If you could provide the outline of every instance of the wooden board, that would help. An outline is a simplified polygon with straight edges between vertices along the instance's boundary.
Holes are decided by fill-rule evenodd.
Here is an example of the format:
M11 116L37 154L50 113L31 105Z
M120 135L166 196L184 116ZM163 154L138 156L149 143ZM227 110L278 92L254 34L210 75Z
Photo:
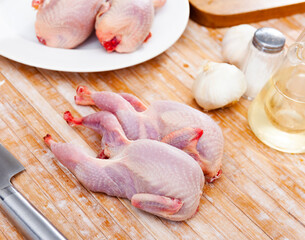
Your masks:
M192 19L201 24L208 27L225 27L247 23L252 23L273 18L285 17L293 14L305 12L305 1L299 0L274 0L272 1L260 0L194 0L189 0L191 7L191 15Z
M194 100L190 89L203 60L222 61L220 44L226 29L209 29L189 21L186 31L176 44L159 56L145 63L125 69L100 73L67 73L39 69L14 62L0 56L0 135L1 143L18 158L27 170L12 180L14 186L32 202L68 239L75 240L126 239L143 240L158 239L206 239L210 240L229 239L305 239L305 154L287 154L278 152L262 144L253 134L249 128L246 116L250 102L244 99L230 108L214 111L208 113L222 128L225 139L225 149L222 168L223 176L214 183L205 185L198 213L190 220L178 223L165 220L135 209L128 200L110 197L100 193L93 193L84 188L66 168L59 164L41 138L48 132L58 141L73 142L80 145L94 153L99 152L100 136L92 131L78 127L72 128L61 118L67 109L77 116L93 113L97 109L75 105L73 98L77 84L87 85L91 89L133 93L147 103L157 100L164 99L179 101L199 109ZM269 26L277 28L287 36L287 43L291 44L299 35L305 21L305 14L253 24L257 27ZM23 237L0 211L0 239L19 240Z

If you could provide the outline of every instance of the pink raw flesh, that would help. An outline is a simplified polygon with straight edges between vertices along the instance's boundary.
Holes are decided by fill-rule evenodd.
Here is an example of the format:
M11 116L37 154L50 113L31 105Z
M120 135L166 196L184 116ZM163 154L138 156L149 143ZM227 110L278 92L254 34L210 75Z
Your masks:
M52 141L53 141L52 136L49 134L47 134L47 135L43 137L44 140L47 145L50 146Z
M210 183L214 182L216 179L220 178L221 174L222 174L222 170L220 169L215 176L209 179L207 179L207 182Z
M207 182L211 182L219 178L221 175L220 167L223 154L223 136L220 128L209 116L186 105L180 103L169 101L156 101L146 108L144 104L139 99L135 99L136 105L134 105L132 97L118 94L104 91L98 92L90 93L90 101L100 109L114 114L121 127L129 140L146 139L152 139L164 142L182 150L191 156L198 162L206 176ZM144 106L144 109L137 111L137 104ZM76 97L86 96L78 91ZM93 105L91 104L84 104L85 101L82 100L75 103L81 102L81 105ZM98 133L101 130L97 129Z
M64 114L64 121L65 119L68 124L73 126L74 124L77 125L81 125L82 123L82 118L74 118L71 113L70 111L66 111Z
M46 45L46 40L44 38L37 36L38 41L44 45Z
M104 41L102 44L108 53L109 52L113 52L117 46L120 42L115 36L113 39L112 37L112 39L108 41Z
M145 43L151 38L152 34L150 31L149 33L145 39L144 42Z
M38 9L39 5L40 6L42 2L41 0L33 0L32 3L32 7L36 9Z

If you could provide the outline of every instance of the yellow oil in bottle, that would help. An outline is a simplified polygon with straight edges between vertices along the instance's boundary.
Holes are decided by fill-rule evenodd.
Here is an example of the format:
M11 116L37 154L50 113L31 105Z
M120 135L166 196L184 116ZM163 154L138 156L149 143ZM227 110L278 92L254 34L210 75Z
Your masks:
M248 112L248 118L249 124L252 130L259 139L267 145L273 148L284 152L297 153L301 153L305 152L305 103L302 99L298 100L298 91L303 93L304 81L299 81L301 86L298 86L296 79L293 79L293 84L289 85L289 82L277 81L279 79L270 79L259 94L252 103ZM291 69L287 69L277 76L282 78L291 71Z

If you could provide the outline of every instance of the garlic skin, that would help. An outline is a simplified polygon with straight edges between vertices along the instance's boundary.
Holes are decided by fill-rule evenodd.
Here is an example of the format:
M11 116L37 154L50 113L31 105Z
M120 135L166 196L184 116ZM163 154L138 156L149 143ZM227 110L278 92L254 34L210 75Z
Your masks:
M244 73L235 66L225 63L217 63L209 61L205 61L201 71L197 77L193 85L192 91L195 99L198 104L205 110L211 110L224 107L231 104L236 103L245 92L247 88L247 84L246 79Z
M246 24L242 24L242 25L235 26L228 29L224 36L224 37L222 41L222 55L225 61L235 65L241 69L242 69L249 46L249 44L253 37L256 30L256 28L250 25Z

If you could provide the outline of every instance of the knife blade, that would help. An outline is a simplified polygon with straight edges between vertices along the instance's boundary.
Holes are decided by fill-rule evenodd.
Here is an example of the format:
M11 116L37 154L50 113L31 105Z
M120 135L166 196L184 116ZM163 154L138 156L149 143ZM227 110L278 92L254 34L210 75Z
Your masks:
M22 233L25 238L32 240L67 240L44 216L32 205L15 189L11 183L11 178L17 174L25 170L25 169L19 161L0 143L0 207L3 211L17 228Z

